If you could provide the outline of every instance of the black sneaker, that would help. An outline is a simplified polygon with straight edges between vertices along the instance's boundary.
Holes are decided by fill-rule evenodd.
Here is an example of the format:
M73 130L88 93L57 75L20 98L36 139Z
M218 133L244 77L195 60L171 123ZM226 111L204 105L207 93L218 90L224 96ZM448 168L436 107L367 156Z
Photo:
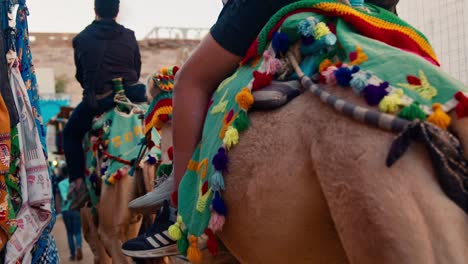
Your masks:
M122 253L128 256L138 258L153 258L167 256L177 255L179 254L177 246L177 242L170 238L168 233L168 229L174 222L170 221L170 210L168 201L165 201L163 206L154 223L150 229L144 234L126 242L122 246Z

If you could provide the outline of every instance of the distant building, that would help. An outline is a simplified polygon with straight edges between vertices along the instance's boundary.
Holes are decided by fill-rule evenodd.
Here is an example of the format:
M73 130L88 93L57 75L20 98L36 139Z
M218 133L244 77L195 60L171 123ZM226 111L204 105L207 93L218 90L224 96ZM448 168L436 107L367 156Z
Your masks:
M426 35L433 46L436 53L441 63L442 68L456 78L464 83L468 84L468 0L401 0L398 6L398 10L399 16Z

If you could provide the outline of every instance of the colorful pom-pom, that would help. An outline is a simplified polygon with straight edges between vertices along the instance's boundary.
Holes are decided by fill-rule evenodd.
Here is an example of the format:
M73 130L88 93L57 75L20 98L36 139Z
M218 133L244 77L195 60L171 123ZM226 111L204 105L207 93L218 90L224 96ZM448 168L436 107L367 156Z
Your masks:
M155 165L157 162L156 158L151 155L148 155L147 163L150 165Z
M356 46L356 51L352 52L349 57L350 57L350 64L355 65L359 65L364 62L368 60L368 57L364 52L360 46Z
M249 88L245 87L247 88L243 88L241 92L239 92L236 96L236 101L241 109L248 110L252 106L254 102L254 98L249 89Z
M222 215L226 215L227 211L227 209L222 198L221 197L220 192L215 192L215 196L213 200L212 205L213 210L217 212L218 214Z
M439 127L445 130L447 130L447 129L451 122L451 118L444 111L441 104L437 103L435 103L432 108L433 109L433 113L427 118L427 121L434 124Z
M222 229L225 223L225 216L219 214L214 211L212 211L208 227L215 232L222 231Z
M337 72L337 67L333 66L329 66L328 68L323 71L322 70L321 77L322 75L325 79L326 84L335 85L337 82L335 75L336 70Z
M216 171L212 176L211 182L212 186L212 188L214 191L218 191L225 190L225 185L223 175L218 171Z
M468 97L464 95L464 93L460 91L455 94L455 98L458 102L456 109L457 117L459 118L468 117Z
M216 255L218 252L218 243L214 234L212 230L208 228L206 229L205 230L205 234L208 236L207 247L209 251L212 255Z
M107 181L110 185L114 185L115 183L115 179L113 175L111 175L107 180Z
M317 39L318 40L327 35L331 33L331 32L327 25L323 22L320 22L315 26L314 30L314 34L313 32L315 39Z
M177 219L176 223L175 223L169 227L168 232L169 236L174 240L177 241L181 239L182 237L182 229L181 231L182 223L182 217L178 215Z
M182 234L182 238L177 241L177 246L178 250L182 255L187 256L188 246L189 248L188 233L188 229L185 229Z
M402 98L404 94L403 90L401 89L397 89L392 93L384 97L380 103L379 104L379 109L381 112L388 113L396 113L399 109L402 104Z
M219 171L226 171L228 162L228 158L225 149L221 147L213 158L212 163L216 170Z
M287 34L282 32L275 32L272 39L272 46L276 54L285 53L289 48L289 38Z
M421 109L418 102L415 102L410 105L402 109L398 115L399 117L412 121L417 119L421 120L425 120L426 119L426 115Z
M229 149L238 144L239 140L239 135L238 130L231 126L226 130L225 136L223 140L223 144L225 145L227 149Z
M278 73L282 66L282 65L281 61L273 56L270 51L269 52L268 50L263 53L265 64L265 69L267 74L276 75L274 74Z
M191 237L190 235L189 241L190 245L187 251L187 257L191 263L197 264L201 264L202 260L202 255L198 247L198 238L192 235Z
M351 69L345 66L338 68L335 72L335 77L338 84L339 85L345 87L346 87L350 86L350 82L352 79L352 75L360 70L358 66L353 66Z
M168 148L167 152L169 160L171 160L172 162L173 158L173 147L172 146Z
M334 64L333 63L330 59L326 59L322 61L319 65L319 73L321 73ZM336 71L336 68L335 69Z
M247 130L250 125L250 121L246 112L241 110L233 124L234 128L235 128L240 132Z
M259 71L254 71L253 74L254 80L252 85L252 89L253 91L258 90L267 86L272 83L273 77L271 74L258 72Z
M365 99L368 105L373 106L374 106L378 105L383 98L387 95L388 95L386 88L388 88L389 84L388 82L384 82L379 85L378 86L370 84L365 88L363 92L364 94Z
M372 74L368 72L360 71L359 72L352 74L352 80L350 81L350 85L355 93L359 95L363 92L365 88L369 83L369 79L371 78Z

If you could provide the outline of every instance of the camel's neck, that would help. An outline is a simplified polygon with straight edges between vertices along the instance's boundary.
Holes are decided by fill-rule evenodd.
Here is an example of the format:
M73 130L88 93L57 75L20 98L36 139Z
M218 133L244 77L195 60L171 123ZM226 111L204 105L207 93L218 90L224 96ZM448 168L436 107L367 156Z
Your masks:
M161 155L162 163L165 164L172 163L168 156L168 150L172 145L173 144L172 137L172 125L169 121L169 123L165 124L161 130L160 133L161 139L160 143L161 149Z

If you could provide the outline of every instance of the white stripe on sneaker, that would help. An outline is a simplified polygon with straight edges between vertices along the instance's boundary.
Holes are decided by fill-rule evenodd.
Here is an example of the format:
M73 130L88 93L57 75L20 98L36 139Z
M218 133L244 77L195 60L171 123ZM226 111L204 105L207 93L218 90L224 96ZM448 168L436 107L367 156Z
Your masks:
M154 236L157 240L165 245L167 245L171 242L168 241L163 237L159 234L155 234Z
M160 246L152 237L148 237L146 238L149 243L155 248L159 248Z

